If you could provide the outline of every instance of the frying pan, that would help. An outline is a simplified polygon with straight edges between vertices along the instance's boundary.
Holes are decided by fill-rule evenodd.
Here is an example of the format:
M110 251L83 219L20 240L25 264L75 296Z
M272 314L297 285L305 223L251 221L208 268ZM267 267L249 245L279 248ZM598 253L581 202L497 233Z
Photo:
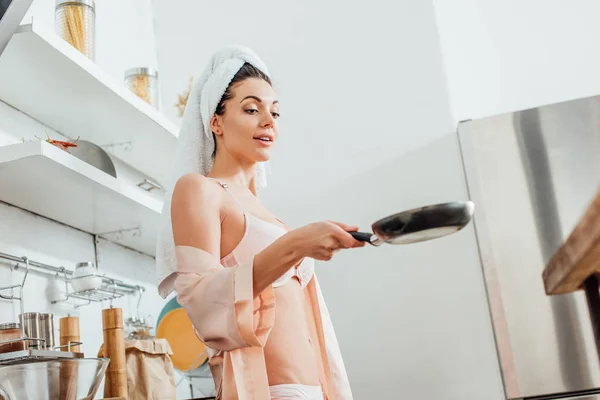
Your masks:
M357 240L367 242L374 246L379 246L384 243L393 244L407 244L430 240L454 233L462 229L471 221L474 210L474 203L470 201L457 201L426 206L409 210L388 216L375 222L371 226L373 233L361 232L349 232Z

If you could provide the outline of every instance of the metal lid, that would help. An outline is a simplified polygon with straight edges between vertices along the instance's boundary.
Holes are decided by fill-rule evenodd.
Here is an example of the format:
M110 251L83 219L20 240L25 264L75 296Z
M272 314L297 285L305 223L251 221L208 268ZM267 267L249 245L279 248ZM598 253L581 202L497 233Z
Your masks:
M49 319L53 318L53 314L51 313L41 313L40 315L40 319Z
M39 318L40 314L41 313L35 312L27 312L23 314L24 319L30 319ZM19 315L19 319L21 316L22 315Z
M134 67L136 68L131 68L126 70L125 72L125 76L126 78L133 75L145 75L149 76L158 77L158 72L156 69L149 67Z
M20 324L18 323L14 323L10 322L12 323L4 323L0 324L0 330L15 329L20 329Z
M95 4L94 0L56 0L55 7L60 7L58 6L70 3L74 5L86 5L92 8L95 8Z

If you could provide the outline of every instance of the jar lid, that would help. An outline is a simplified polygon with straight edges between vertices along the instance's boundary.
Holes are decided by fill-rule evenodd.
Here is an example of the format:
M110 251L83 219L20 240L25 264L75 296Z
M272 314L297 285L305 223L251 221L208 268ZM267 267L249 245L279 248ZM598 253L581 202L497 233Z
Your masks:
M53 314L51 313L41 313L40 315L40 319L51 319L53 318Z
M10 322L12 323L4 323L0 324L0 330L15 329L20 329L20 324L18 323L14 323Z
M126 78L133 75L145 75L149 76L158 77L158 72L156 69L149 67L134 67L136 68L131 68L126 70L125 72L125 76Z
M55 8L56 7L66 4L70 3L74 5L86 5L92 8L95 8L95 4L94 0L56 0Z
M32 319L39 318L40 314L41 313L35 312L27 312L23 314L23 318L26 319ZM21 317L21 315L19 315L19 320Z
M76 269L86 267L92 267L93 269L94 265L93 262L87 261L85 262L80 262L76 264Z

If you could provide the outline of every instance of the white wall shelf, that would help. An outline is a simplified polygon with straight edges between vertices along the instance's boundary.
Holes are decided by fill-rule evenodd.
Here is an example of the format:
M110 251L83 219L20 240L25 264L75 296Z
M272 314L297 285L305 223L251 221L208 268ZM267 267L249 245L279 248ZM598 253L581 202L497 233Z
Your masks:
M166 185L176 143L177 127L156 109L139 98L125 87L123 82L115 79L57 35L50 28L34 23L21 26L0 58L0 99L66 136L73 138L79 137L95 143L162 185ZM108 146L130 142L132 146ZM43 132L36 132L38 137L45 137Z
M58 148L44 141L33 141L0 147L0 200L35 213L90 233L99 235L154 257L159 218L162 208L162 202L140 188L115 178ZM121 236L105 233L126 230ZM137 236L127 231L136 227Z

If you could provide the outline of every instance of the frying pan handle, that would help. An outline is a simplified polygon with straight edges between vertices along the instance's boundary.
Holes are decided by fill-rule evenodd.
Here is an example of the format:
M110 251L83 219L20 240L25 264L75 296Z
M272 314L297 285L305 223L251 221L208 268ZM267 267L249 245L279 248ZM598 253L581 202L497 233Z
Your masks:
M366 242L370 243L373 235L372 233L360 232L349 232L354 238L355 239L359 241Z

